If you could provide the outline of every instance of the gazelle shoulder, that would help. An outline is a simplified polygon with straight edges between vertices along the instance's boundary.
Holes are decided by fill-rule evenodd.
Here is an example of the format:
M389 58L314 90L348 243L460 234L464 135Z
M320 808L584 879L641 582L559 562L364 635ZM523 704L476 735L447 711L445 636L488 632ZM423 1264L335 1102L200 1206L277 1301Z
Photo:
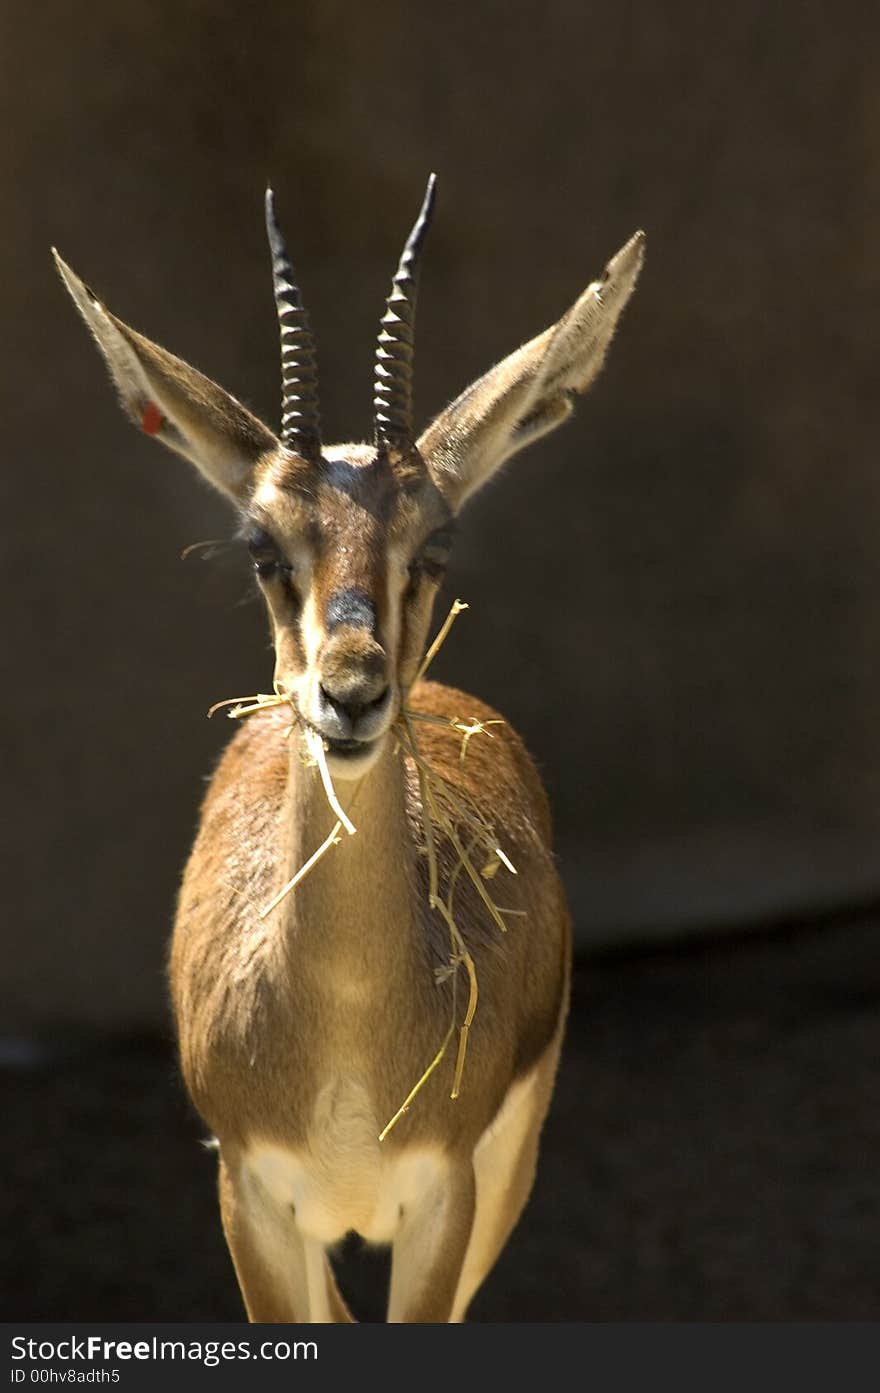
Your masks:
M409 694L408 705L415 714L414 730L424 759L447 781L503 825L512 828L526 820L548 850L552 842L552 822L548 798L534 762L517 731L501 713L480 699L456 688L431 681L418 682ZM459 730L435 722L439 721L455 722ZM418 716L433 718L419 721Z
M204 814L219 813L227 803L230 811L245 805L253 812L259 805L279 806L284 796L289 768L290 753L286 733L291 724L290 709L285 706L265 710L243 719L225 748L209 781L203 808Z

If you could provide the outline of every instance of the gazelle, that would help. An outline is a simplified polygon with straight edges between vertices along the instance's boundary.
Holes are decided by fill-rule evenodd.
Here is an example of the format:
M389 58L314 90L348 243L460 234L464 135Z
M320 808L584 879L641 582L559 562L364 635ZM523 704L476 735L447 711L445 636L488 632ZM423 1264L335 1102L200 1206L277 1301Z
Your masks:
M417 677L459 509L508 457L564 421L597 372L642 263L643 234L637 233L557 323L491 369L415 436L411 395L415 308L421 249L433 207L434 177L392 282L376 350L373 444L322 445L314 341L268 190L266 212L282 347L283 413L279 437L221 388L114 317L55 253L61 275L108 365L127 413L139 427L188 459L236 508L268 611L275 646L275 691L290 701L244 721L213 777L181 891L171 954L171 982L183 1072L195 1106L218 1140L221 1218L248 1314L252 1321L350 1320L327 1254L350 1230L392 1249L389 1321L460 1321L511 1232L532 1187L540 1131L551 1097L568 1002L570 922L553 858L548 804L538 776L518 736L502 722L461 754L459 736L432 717L491 723L496 713L468 695ZM478 975L479 996L459 1097L450 1100L454 1050L434 1069L404 1115L398 1111L448 1028L456 974L444 917L431 903L420 783L411 745L397 736L404 709L418 722L420 756L467 806L485 811L518 874L504 873L503 901L514 913L503 936L470 876L458 876L454 914ZM332 830L322 771L358 827L268 914L265 907ZM433 850L443 892L461 858L439 825ZM320 740L323 771L303 757Z

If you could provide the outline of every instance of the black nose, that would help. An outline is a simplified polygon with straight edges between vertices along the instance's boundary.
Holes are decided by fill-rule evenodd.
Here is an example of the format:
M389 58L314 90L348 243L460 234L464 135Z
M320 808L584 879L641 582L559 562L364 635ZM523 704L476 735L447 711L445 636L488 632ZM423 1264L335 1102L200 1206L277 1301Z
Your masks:
M388 700L389 692L389 667L387 655L379 643L364 630L345 626L330 637L322 652L320 661L318 697L321 709L321 723L327 725L326 733L338 738L358 737L357 724L362 723Z
M322 703L337 717L353 729L361 718L382 706L388 698L389 687L386 683L376 696L371 694L375 691L375 683L365 683L359 688L347 685L344 692L334 692L322 683L319 688Z

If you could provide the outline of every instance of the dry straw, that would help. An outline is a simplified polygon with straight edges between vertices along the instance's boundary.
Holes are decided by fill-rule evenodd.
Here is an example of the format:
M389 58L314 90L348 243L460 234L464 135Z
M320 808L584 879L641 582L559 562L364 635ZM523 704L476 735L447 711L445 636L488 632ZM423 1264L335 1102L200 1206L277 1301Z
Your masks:
M488 727L503 722L455 719L423 713L404 705L394 727L400 749L415 767L420 792L423 831L428 868L428 905L441 915L450 933L449 961L435 972L438 983L452 979L451 1023L439 1048L395 1114L378 1135L382 1142L406 1112L445 1056L458 1027L458 1043L450 1099L455 1100L461 1091L469 1034L479 1001L476 967L455 916L455 893L463 872L471 882L491 918L502 933L507 931L504 916L523 912L499 907L486 886L501 866L514 876L517 870L497 842L492 824L470 798L456 791L423 757L414 728L419 721L457 733L460 737L459 761L464 763L470 741L476 734L494 738ZM326 839L258 914L263 920L296 888L327 853L342 841L341 831L353 836L357 830L339 802L328 766L325 745L319 734L310 728L305 731L306 747L320 774L325 795L337 820ZM225 706L230 719L241 719L291 702L288 696L274 692L218 702L208 710L209 717ZM422 662L414 681L423 678L458 617L468 606L456 599ZM455 861L441 894L436 832L440 833L455 853ZM458 972L464 967L468 984L468 1001L460 1026L457 1022ZM483 863L479 870L474 859L478 852Z

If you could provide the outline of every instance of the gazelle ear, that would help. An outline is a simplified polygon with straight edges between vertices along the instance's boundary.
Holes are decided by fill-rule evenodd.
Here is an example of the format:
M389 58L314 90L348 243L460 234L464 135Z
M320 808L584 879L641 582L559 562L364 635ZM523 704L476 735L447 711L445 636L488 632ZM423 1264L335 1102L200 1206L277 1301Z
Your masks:
M442 412L421 435L417 446L441 491L456 511L513 454L563 422L573 410L573 394L584 392L600 370L619 317L634 288L643 260L644 234L638 231L607 265L602 279L591 284L561 320L491 369Z
M274 434L228 393L200 373L131 329L110 313L53 249L55 261L65 285L94 337L118 389L123 408L136 426L193 462L208 481L238 502L246 496L255 461L280 445Z

